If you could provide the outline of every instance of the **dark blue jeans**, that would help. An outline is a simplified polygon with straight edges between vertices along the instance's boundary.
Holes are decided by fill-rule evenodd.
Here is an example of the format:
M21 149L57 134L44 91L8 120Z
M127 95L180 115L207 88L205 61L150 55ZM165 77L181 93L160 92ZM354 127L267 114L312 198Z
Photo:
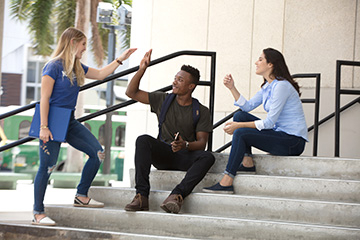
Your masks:
M183 198L189 195L197 184L202 180L215 161L215 159L211 152L205 151L193 151L181 150L177 152L173 152L170 145L148 135L143 135L138 137L136 141L135 164L135 168L136 172L135 177L136 187L136 193L140 193L142 195L148 197L150 189L149 177L151 166L152 165L160 170L174 170L187 171L187 172L184 178L173 190L170 194L181 194Z
M89 158L83 168L80 182L77 188L77 196L87 196L87 194L92 182L96 175L103 159L100 159L98 154L103 152L102 146L89 130L72 116L69 125L66 140L73 147L87 154ZM34 183L34 214L40 214L44 213L44 206L43 201L49 178L57 163L61 142L50 141L45 144L39 139L39 146L40 164Z
M234 131L232 141L232 146L225 173L232 177L234 177L243 159L244 155L251 155L251 147L255 147L261 150L269 153L273 155L286 156L298 156L303 152L306 141L301 137L290 135L281 131L275 131L271 129L258 131L260 130L250 128L239 128ZM258 120L260 119L246 112L240 111L235 114L233 118L234 122L248 122Z

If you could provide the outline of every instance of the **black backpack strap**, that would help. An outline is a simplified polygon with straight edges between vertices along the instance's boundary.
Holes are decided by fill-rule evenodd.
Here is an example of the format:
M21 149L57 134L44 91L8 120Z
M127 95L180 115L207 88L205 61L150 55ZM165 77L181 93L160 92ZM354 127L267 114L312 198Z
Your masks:
M169 107L175 98L176 96L175 94L171 93L166 96L164 101L162 104L159 117L159 125L158 123L159 130L158 139L162 140L161 135L161 133L162 125L165 120L166 114L169 108ZM194 131L196 130L196 126L200 118L200 105L199 101L195 98L192 98L192 109L193 123ZM195 136L196 138L196 133Z
M175 99L176 95L172 93L167 95L166 96L164 102L162 104L160 112L159 121L159 125L158 123L159 130L158 139L162 140L161 137L161 133L162 125L165 120L165 117L170 105L171 105L172 101Z

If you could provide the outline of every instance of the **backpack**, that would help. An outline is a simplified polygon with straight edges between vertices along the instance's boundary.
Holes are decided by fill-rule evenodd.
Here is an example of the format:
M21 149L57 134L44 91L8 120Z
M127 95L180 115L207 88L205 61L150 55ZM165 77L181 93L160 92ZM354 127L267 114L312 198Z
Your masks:
M159 126L159 132L158 139L162 140L161 137L161 130L163 122L165 121L165 117L171 103L172 103L176 96L176 95L172 93L167 95L163 103L162 104L160 112L159 121L158 128ZM194 98L192 98L192 111L193 121L194 131L196 128L196 126L200 118L200 104L198 100Z

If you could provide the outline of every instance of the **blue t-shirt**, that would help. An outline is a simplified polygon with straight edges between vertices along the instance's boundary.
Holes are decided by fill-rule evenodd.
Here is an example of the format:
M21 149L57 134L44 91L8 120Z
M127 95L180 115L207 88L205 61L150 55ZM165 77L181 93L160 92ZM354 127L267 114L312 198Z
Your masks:
M52 93L49 101L51 106L61 107L70 109L75 110L75 108L80 87L77 84L77 79L74 73L73 86L70 81L70 80L66 75L63 68L62 60L55 60L47 63L43 69L42 76L48 75L55 80ZM88 70L88 66L81 64L84 70L85 74L86 74Z

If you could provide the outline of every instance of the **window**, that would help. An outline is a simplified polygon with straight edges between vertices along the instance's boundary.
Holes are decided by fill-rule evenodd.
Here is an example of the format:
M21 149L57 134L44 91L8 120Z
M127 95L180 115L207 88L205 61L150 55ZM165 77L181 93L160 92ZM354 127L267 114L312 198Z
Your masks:
M27 87L26 90L26 104L30 104L32 100L33 102L35 99L35 88L33 87Z
M28 64L27 75L27 82L35 83L36 81L36 62L30 62L29 60Z
M125 145L125 125L124 125L117 127L115 135L115 145L117 146L124 147Z
M105 124L104 124L100 126L99 131L98 139L100 144L104 146L105 144Z
M115 133L115 146L125 147L125 125L123 125L118 127L117 126ZM101 145L105 145L105 124L104 124L100 126L99 131L99 135L98 139ZM113 134L114 136L114 131Z
M41 80L42 68L44 67L45 63L44 61L34 60L32 61L28 61L27 77L26 82L26 104L28 104L32 102L33 101L38 101L40 100L41 90L40 92L41 84Z
M20 139L28 136L29 131L30 129L30 125L31 125L30 121L26 120L23 120L19 125L19 135L18 139Z

